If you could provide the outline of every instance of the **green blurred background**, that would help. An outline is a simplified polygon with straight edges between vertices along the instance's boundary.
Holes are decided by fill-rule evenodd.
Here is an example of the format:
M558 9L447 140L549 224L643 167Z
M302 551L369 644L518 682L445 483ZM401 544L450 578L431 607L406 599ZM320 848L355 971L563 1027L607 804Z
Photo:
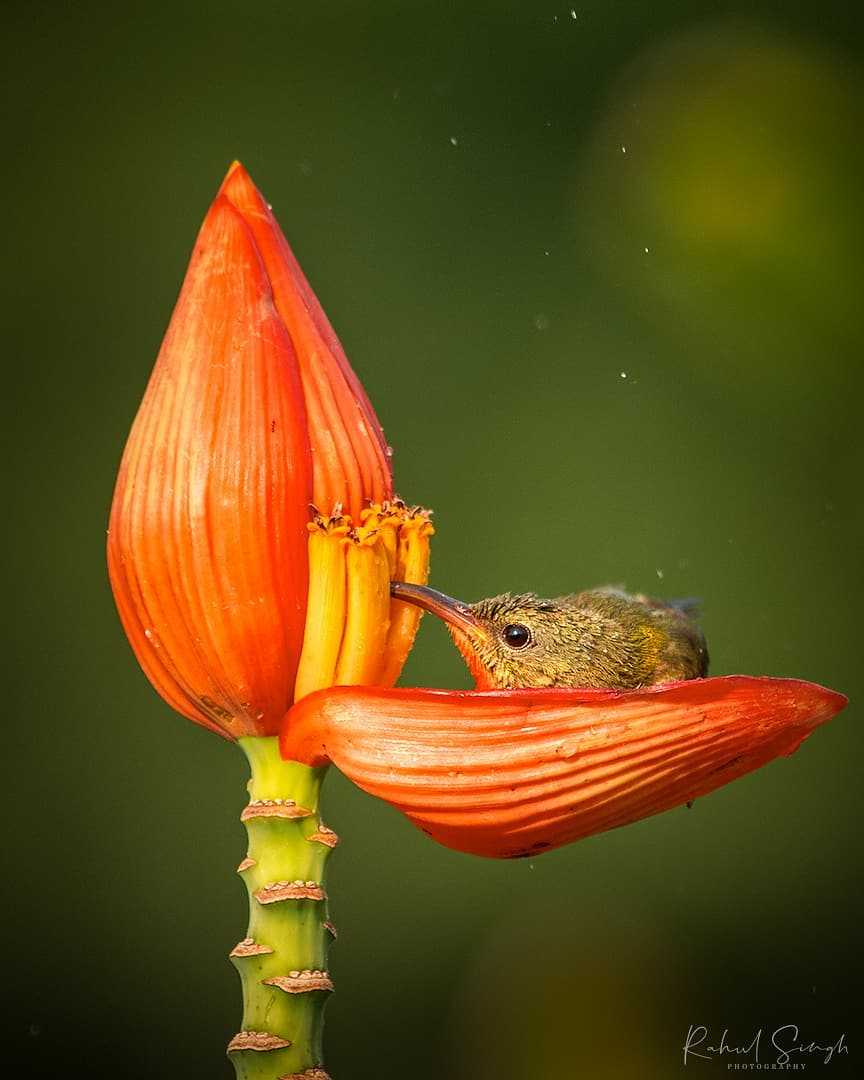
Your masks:
M103 562L104 530L115 470L204 212L231 158L240 156L268 197L372 398L394 448L399 491L437 510L432 582L468 600L509 588L551 594L600 583L702 598L714 670L812 678L850 694L852 705L797 753L697 804L526 862L482 862L440 848L336 774L327 781L325 818L345 839L331 863L337 993L328 1009L328 1063L335 1080L528 1080L721 1075L725 1062L680 1064L689 1023L742 1037L789 1022L823 1043L845 1032L852 1052L826 1066L808 1057L808 1072L864 1075L860 1017L860 716L861 412L860 290L861 40L857 2L502 3L154 3L144 5L26 4L6 7L6 308L8 554L7 875L6 1055L21 1076L230 1077L224 1045L239 1023L239 983L225 956L245 926L245 895L232 870L243 852L244 761L233 747L170 713L139 672L114 613ZM443 630L426 622L402 682L465 687L467 677Z

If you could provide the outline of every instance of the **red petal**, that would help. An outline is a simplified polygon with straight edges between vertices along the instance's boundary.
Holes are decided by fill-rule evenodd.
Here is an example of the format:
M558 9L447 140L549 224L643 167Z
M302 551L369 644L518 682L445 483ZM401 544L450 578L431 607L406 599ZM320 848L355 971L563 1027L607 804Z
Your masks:
M290 700L303 636L307 582L307 523L312 484L304 404L292 342L276 310L262 262L247 223L226 198L218 196L205 219L161 351L127 443L115 491L108 540L109 573L121 619L143 669L162 696L184 716L230 736L273 733Z
M379 502L392 496L392 477L384 434L373 409L340 344L269 207L243 167L235 161L220 190L242 214L253 233L271 282L276 303L296 348L308 414L314 472L313 497L316 506L327 515L338 502L359 523L361 509L369 502Z
M282 754L287 758L316 764L331 760L362 789L393 804L434 839L457 850L499 858L529 855L644 818L706 794L778 756L791 754L814 729L846 705L846 697L820 686L796 680L731 676L670 684L631 692L574 690L463 691L337 688L314 693L293 707L282 726Z

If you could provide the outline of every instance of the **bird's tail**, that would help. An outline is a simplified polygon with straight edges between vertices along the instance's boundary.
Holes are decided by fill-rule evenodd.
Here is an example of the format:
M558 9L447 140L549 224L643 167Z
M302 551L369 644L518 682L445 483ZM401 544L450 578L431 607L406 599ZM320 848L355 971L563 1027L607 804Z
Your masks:
M692 597L666 600L664 605L679 611L693 619L697 619L701 616L702 602L700 598Z
M670 609L677 611L693 620L697 620L701 613L702 602L700 598L691 597L667 599L660 599L643 594L637 594L635 598L650 607L657 609Z

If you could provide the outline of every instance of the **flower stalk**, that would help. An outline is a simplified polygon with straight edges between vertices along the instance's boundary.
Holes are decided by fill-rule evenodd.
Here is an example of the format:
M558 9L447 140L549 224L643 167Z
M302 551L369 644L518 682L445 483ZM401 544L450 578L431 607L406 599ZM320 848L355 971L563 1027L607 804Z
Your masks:
M323 1011L333 985L328 972L327 954L335 933L329 921L325 880L326 860L339 838L321 822L318 809L321 786L326 770L280 759L277 738L252 736L238 740L250 764L249 802L240 815L248 834L248 852L238 868L248 891L250 914L247 934L229 954L241 978L243 998L243 1026L227 1047L239 1080L323 1080L322 1059Z

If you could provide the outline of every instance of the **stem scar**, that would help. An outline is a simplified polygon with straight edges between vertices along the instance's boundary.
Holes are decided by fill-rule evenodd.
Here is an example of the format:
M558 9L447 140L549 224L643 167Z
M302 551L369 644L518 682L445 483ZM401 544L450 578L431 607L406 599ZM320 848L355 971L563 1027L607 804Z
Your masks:
M285 881L273 882L262 887L253 893L256 900L263 905L288 900L307 900L320 901L325 900L327 896L322 886L314 881L308 881L304 882L299 879L293 882Z
M328 973L322 970L307 970L301 971L291 971L288 976L276 976L261 980L263 984L273 986L287 993L298 994L316 991L330 991L334 989L333 983Z
M241 814L240 821L244 822L254 818L265 818L269 817L294 819L312 816L312 811L306 808L297 805L292 799L268 799L266 800L253 800L245 807Z
M227 1050L228 1054L243 1051L251 1051L264 1052L284 1049L292 1046L292 1042L267 1032L251 1031L241 1031L230 1040Z

